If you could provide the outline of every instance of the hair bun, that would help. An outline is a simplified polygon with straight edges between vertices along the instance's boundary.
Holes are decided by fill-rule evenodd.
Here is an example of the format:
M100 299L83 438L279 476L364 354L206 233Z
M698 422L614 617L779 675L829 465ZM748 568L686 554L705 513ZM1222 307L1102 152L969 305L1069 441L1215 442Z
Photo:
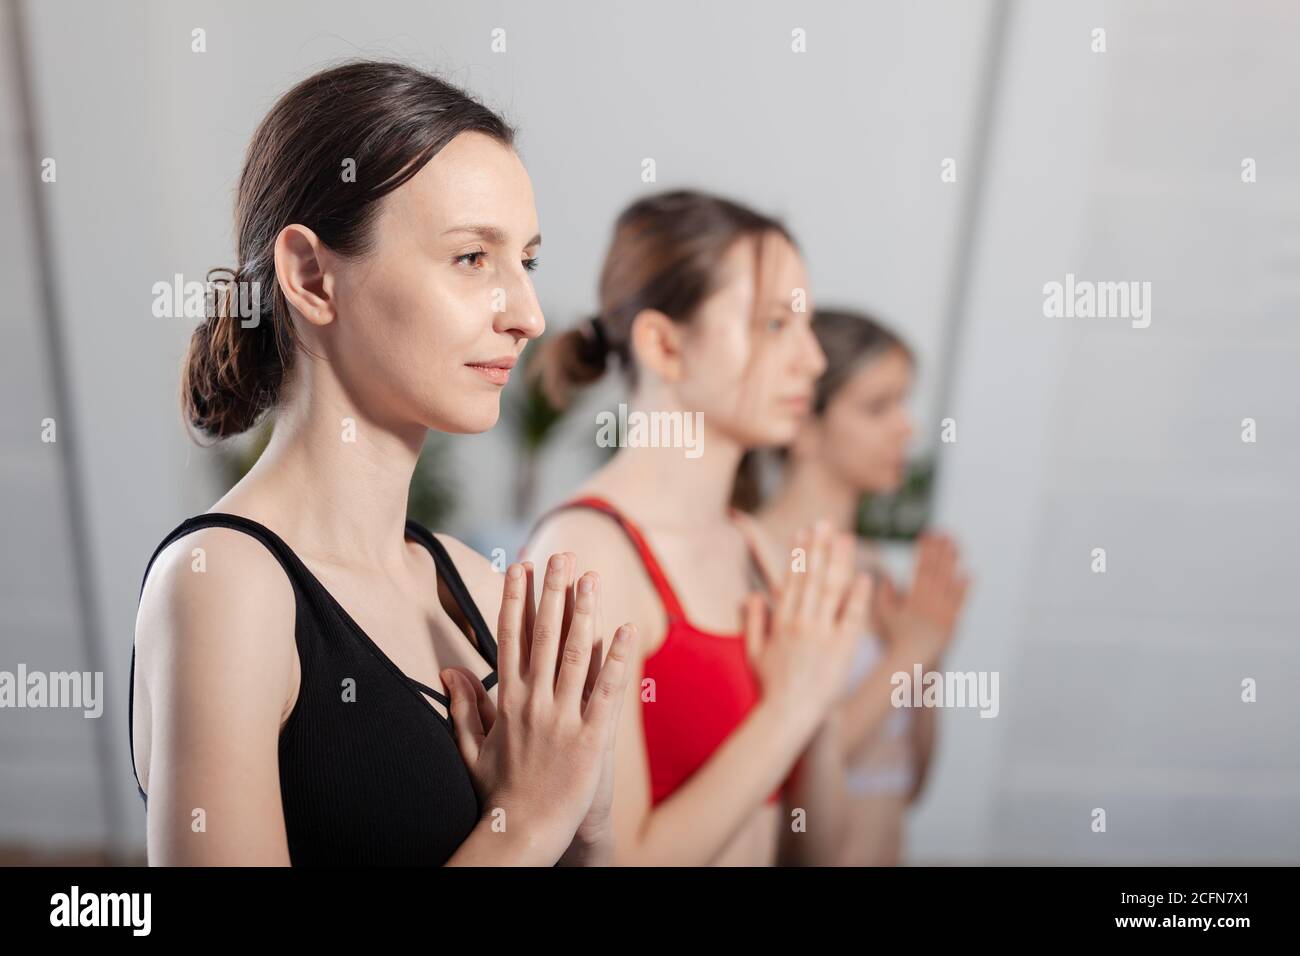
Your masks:
M589 355L592 365L603 365L610 351L610 343L601 318L597 313L579 325L578 329L588 344L590 350Z

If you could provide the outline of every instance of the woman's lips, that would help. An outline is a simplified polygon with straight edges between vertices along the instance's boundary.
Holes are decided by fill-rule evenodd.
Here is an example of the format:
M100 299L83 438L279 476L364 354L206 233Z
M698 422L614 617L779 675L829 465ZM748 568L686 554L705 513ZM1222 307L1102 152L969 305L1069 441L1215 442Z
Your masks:
M517 364L517 356L511 355L505 355L500 357L479 362L466 363L467 366L480 374L489 381L497 385L504 385L508 382L510 370Z
M510 368L494 365L467 364L467 366L480 374L489 381L498 385L505 385L508 381L510 373Z

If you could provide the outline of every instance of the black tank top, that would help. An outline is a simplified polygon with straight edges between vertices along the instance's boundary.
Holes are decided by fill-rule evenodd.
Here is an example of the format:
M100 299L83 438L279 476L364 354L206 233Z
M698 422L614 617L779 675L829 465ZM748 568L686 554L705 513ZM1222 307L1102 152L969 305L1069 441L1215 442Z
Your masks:
M280 537L256 521L232 514L206 513L185 520L164 539L147 563L145 580L158 554L171 542L199 528L214 526L236 529L259 539L276 557L292 582L296 604L295 641L301 667L301 684L295 706L280 732L278 750L280 786L290 859L293 865L442 865L463 843L481 816L481 807L455 741L452 725L422 694L428 694L446 706L446 696L406 675L373 642ZM408 520L405 534L431 551L440 578L473 628L479 652L494 670L482 682L487 690L496 683L496 643L445 548L426 528ZM147 799L135 770L132 723L135 650L132 646L128 726L133 772L147 812ZM345 700L344 680L355 680L355 700Z

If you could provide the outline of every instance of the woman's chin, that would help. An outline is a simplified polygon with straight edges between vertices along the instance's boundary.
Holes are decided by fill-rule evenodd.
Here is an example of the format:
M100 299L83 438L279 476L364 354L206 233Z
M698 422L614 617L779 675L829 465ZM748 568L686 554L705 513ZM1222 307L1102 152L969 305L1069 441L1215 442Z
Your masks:
M494 400L490 405L485 403L480 407L462 409L453 414L445 414L433 417L436 424L429 425L431 429L451 434L479 434L489 431L498 423L500 416L500 400Z
M748 447L755 448L774 448L787 446L793 442L798 435L801 419L786 417L772 419L764 428L750 432L743 443Z

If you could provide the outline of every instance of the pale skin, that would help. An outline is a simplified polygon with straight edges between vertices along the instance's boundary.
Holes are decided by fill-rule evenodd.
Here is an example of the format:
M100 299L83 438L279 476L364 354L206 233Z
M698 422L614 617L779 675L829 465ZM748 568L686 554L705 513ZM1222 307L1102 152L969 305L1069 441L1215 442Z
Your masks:
M450 859L449 864L601 864L613 860L612 799L614 738L636 648L636 628L620 628L612 642L599 629L602 579L591 571L578 576L574 554L556 553L536 582L531 566L513 565L502 576L487 560L451 537L440 535L486 621L496 623L499 683L485 693L479 680L490 672L426 548L403 538L408 487L427 429L473 434L491 428L499 415L500 374L481 370L483 363L509 364L545 327L527 266L540 242L531 183L515 152L480 133L458 135L413 178L381 201L373 248L361 258L339 257L303 225L287 225L275 239L276 272L303 344L280 399L272 441L251 472L209 509L256 519L281 537L402 672L450 696L462 755L485 807L484 818ZM134 729L135 761L148 803L148 854L154 865L289 865L277 763L277 738L297 699L302 674L294 638L295 596L283 569L262 544L235 529L203 528L164 548L147 579L137 619ZM504 807L511 822L504 833L490 831L490 809ZM194 807L206 812L206 833L190 829ZM190 555L204 548L206 571L194 574ZM504 290L505 311L492 309L496 289ZM341 440L350 419L356 441Z
M806 422L789 450L786 478L779 491L756 516L769 542L787 541L808 521L825 516L844 531L856 527L856 507L864 494L894 491L903 479L912 426L905 402L912 384L912 363L901 350L893 349L866 361L832 397L821 415ZM862 684L839 706L844 760L850 766L866 759L880 743L880 730L890 715L891 674L910 670L916 661L927 669L937 667L953 636L969 584L969 577L960 569L958 547L948 535L927 533L919 540L912 586L902 593L878 567L870 544L859 542L858 561L878 576L869 619L861 620L862 631L873 625L887 649ZM912 710L911 750L915 774L912 792L854 795L841 863L857 865L890 865L899 863L905 810L923 789L933 750L936 719L933 709ZM768 545L771 561L781 557L780 547Z
M852 653L854 622L867 609L869 576L852 574L851 538L824 526L802 541L809 560L806 573L780 573L769 617L745 575L748 559L744 534L728 517L727 506L738 463L746 448L792 440L825 361L804 313L793 311L791 289L809 287L803 263L787 240L769 235L764 259L769 269L756 292L752 240L740 240L720 261L720 286L685 324L649 308L635 317L630 338L640 380L629 403L631 410L703 412L703 455L688 459L681 448L623 448L574 494L603 496L641 528L695 627L721 634L742 632L761 687L761 700L707 762L668 798L653 808L642 716L640 679L645 658L661 647L667 624L662 604L624 532L609 517L581 509L564 509L541 524L529 547L533 554L572 549L605 572L605 604L636 625L641 638L619 724L614 787L615 861L627 865L758 865L832 862L842 835L845 813L838 720L830 706ZM794 771L783 805L764 801ZM807 832L793 833L790 822L796 808L806 814Z

